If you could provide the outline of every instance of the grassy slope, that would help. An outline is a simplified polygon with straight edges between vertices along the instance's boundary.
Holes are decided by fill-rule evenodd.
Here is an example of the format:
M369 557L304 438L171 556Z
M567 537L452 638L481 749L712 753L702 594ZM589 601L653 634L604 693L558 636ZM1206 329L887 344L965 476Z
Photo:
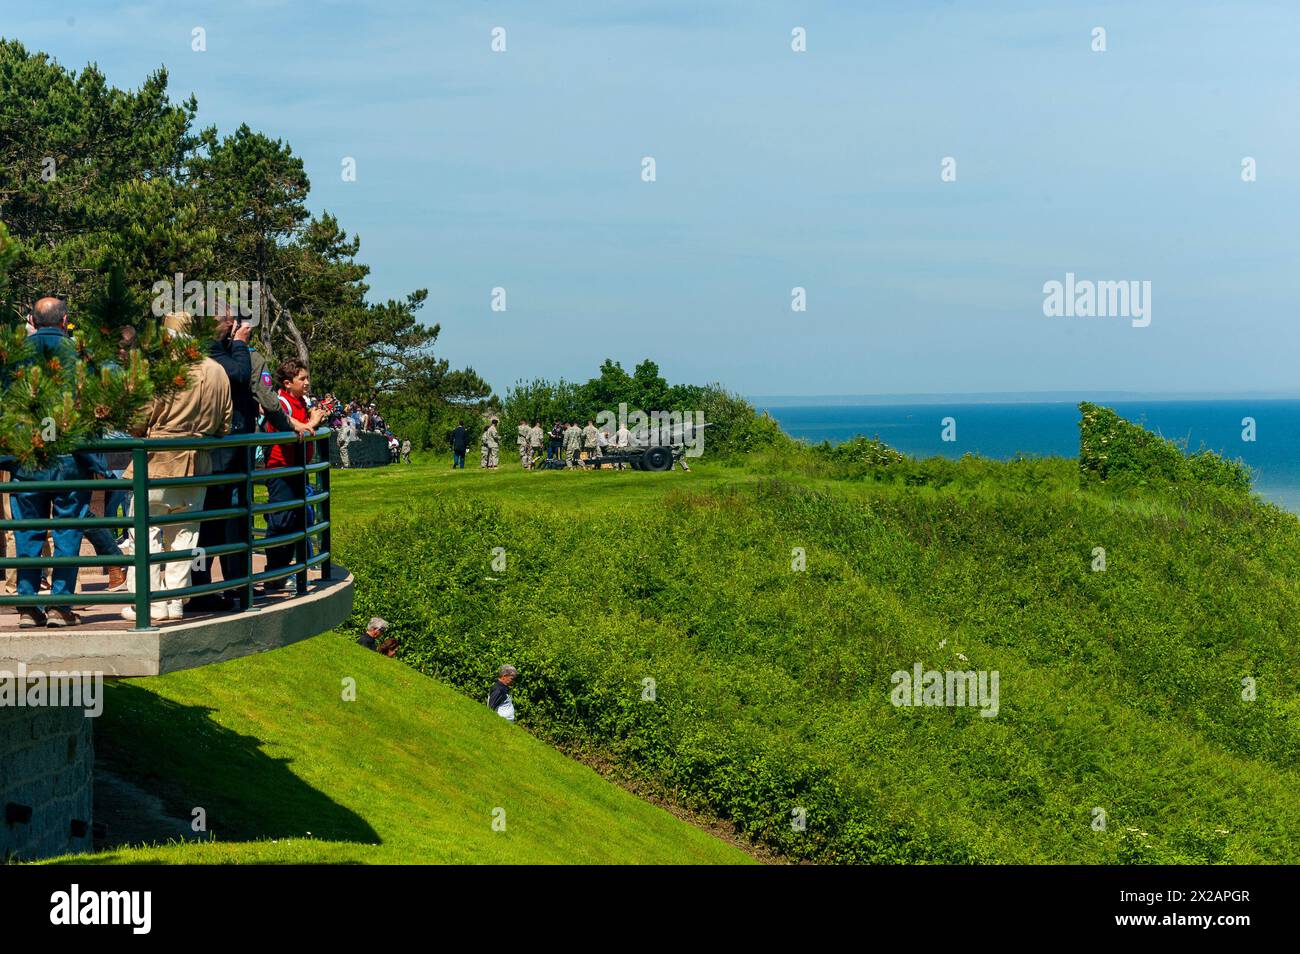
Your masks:
M386 569L362 586L361 612L380 611L415 585L402 566L442 566L438 586L423 588L399 609L406 629L426 636L408 649L414 662L461 685L478 685L487 659L508 658L528 665L517 696L552 738L585 741L663 777L683 795L795 854L816 837L788 835L788 807L822 795L827 814L810 822L849 841L820 846L830 857L1029 861L1295 861L1300 858L1300 805L1294 797L1300 754L1295 634L1300 628L1300 521L1266 507L1189 506L1152 494L1123 500L1080 490L1070 461L1022 465L970 464L967 483L922 487L829 479L815 467L770 460L785 482L771 486L759 460L741 469L706 464L690 475L449 472L441 461L344 477L340 505L382 516L373 536L340 538L341 554ZM888 706L889 673L915 661L930 667L996 669L1002 672L1002 713L989 721L968 710L906 710ZM626 704L644 673L659 676L661 709L647 721ZM481 583L492 545L508 546L512 570L496 583ZM789 572L790 549L807 548L809 572ZM1109 550L1107 573L1089 571L1095 545ZM1241 678L1258 680L1258 701L1241 700ZM1106 832L1091 827L1095 806L1108 812ZM432 504L404 516L391 502Z
M534 727L556 740L591 742L574 726L651 673L659 675L663 718L704 776L667 778L682 801L719 812L793 855L820 844L818 831L850 831L853 857L1084 861L1294 861L1300 857L1300 807L1293 795L1300 758L1295 632L1300 631L1300 526L1290 515L1191 508L1154 495L1120 499L1079 491L1071 462L970 466L963 481L940 487L844 481L805 461L753 459L744 467L701 465L692 474L455 472L440 459L336 476L336 551L358 568L380 555L391 570L361 578L358 613L382 612L409 632L408 659L476 694L493 659L510 658L529 665L516 696ZM1002 670L1002 712L992 721L965 710L898 710L887 705L888 673L916 661L955 669L959 650L977 667ZM381 822L411 799L405 792L388 804L334 794L343 783L307 772L320 747L299 737L294 772L382 832L382 847L302 842L232 846L240 860L352 859L370 852L422 850ZM182 685L197 704L216 688L235 704L246 690L223 682L208 688L199 672L140 682L140 693ZM636 775L638 722L595 747ZM834 794L803 836L789 836L788 810L810 794ZM509 546L511 572L483 583L491 545ZM329 644L331 637L230 667L273 664ZM1248 673L1260 681L1259 702L1241 706L1239 680ZM809 572L789 573L790 546L807 547ZM1089 573L1092 546L1107 545L1107 573ZM742 736L750 763L736 763L722 743ZM564 693L582 693L582 718L556 703ZM161 854L203 861L213 849L185 847ZM1108 810L1107 832L1091 829L1093 806ZM428 693L454 702L447 689L420 681ZM291 718L263 739L299 731ZM247 717L235 731L263 732Z
M101 755L115 771L163 797L170 814L189 819L193 805L205 808L214 842L128 849L69 859L76 862L590 863L736 863L750 860L742 852L623 791L472 701L400 664L330 633L276 652L159 678L123 682L111 690L97 735ZM341 688L345 676L356 680L356 700L343 702ZM493 831L493 809L505 808L506 830Z

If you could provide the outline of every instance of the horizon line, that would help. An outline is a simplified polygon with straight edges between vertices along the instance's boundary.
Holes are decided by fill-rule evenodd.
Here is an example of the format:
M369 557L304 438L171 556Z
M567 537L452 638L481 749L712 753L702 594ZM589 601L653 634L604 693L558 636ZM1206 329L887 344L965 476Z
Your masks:
M963 399L971 403L1077 403L1081 401L1158 400L1181 402L1204 400L1277 400L1300 399L1300 390L1182 391L1100 390L1079 388L1036 391L903 392L867 394L745 394L745 399L757 407L831 405L857 405L948 402Z

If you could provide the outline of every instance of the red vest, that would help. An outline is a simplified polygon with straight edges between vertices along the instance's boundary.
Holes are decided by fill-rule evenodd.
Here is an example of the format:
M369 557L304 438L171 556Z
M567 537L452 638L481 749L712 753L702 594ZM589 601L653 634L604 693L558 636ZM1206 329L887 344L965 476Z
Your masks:
M301 465L304 444L300 442L289 444L272 445L266 457L266 468L272 468ZM305 402L282 388L278 393L280 404L286 415L297 421L306 422L309 417ZM307 455L306 461L311 462L315 445L308 444L306 448ZM265 425L266 431L272 433L276 430L268 420Z

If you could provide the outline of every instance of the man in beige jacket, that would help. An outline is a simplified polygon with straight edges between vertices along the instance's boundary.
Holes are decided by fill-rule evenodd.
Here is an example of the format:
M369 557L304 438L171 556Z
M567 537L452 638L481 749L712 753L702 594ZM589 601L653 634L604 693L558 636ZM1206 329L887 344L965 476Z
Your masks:
M231 431L232 407L229 379L223 367L206 355L190 369L188 387L165 399L155 401L150 409L145 436L149 438L190 438L223 436ZM164 477L205 476L212 472L208 451L202 450L150 451L147 463L150 481ZM150 488L147 501L151 517L202 510L206 487L180 487ZM192 555L198 543L199 522L184 522L149 528L149 552L182 551ZM187 558L150 566L150 592L189 587L193 559ZM153 602L151 609L151 621L183 619L183 599ZM168 333L178 336L189 336L191 317L184 312L166 315L163 324ZM136 620L134 608L128 605L121 613L125 619ZM133 567L128 573L128 590L135 593L135 576ZM131 478L133 469L128 467L123 477Z

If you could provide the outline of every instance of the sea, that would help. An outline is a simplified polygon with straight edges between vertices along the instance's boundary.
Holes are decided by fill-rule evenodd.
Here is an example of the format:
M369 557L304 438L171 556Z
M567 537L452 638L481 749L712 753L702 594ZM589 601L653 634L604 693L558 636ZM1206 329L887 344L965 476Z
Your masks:
M970 453L1001 460L1020 455L1078 457L1080 413L1074 403L970 403L765 405L758 399L755 406L768 412L790 436L813 443L838 443L859 435L876 437L902 452L919 457L938 455L955 458ZM1241 459L1253 469L1255 492L1293 512L1300 513L1300 400L1165 400L1102 402L1123 417L1161 435L1184 443L1191 452L1204 447L1234 459ZM955 442L942 440L946 417L955 420ZM1253 441L1249 437L1247 418L1254 419Z

